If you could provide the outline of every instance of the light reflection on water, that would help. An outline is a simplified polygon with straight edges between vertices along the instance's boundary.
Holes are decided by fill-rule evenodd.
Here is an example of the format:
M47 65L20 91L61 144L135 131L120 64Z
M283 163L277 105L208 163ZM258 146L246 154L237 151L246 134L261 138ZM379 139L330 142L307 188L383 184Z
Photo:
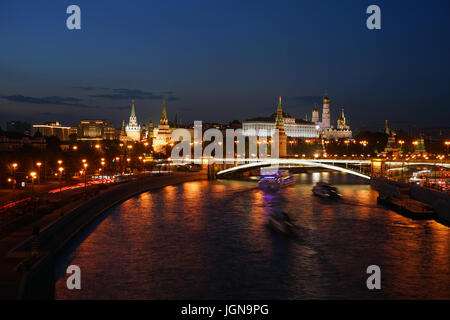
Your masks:
M377 194L358 178L340 173L297 174L297 184L276 194L266 193L256 188L255 182L237 181L191 182L139 195L111 209L103 219L88 227L61 254L56 264L57 277L55 298L60 299L223 299L304 299L367 298L371 299L420 298L450 298L450 229L433 221L414 221L378 207L376 203ZM266 227L267 216L276 209L288 212L297 226L297 237L290 239L274 233ZM317 181L327 181L337 185L344 198L338 202L329 202L311 196L311 186ZM64 270L71 264L80 266L82 273L82 290L66 290ZM366 267L372 264L380 265L382 272L382 290L374 292L366 289Z

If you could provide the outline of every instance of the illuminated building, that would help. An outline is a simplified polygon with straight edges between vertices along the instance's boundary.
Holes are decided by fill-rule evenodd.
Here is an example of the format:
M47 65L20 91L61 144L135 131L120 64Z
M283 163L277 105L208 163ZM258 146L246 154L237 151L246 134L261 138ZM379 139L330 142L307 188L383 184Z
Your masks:
M426 152L425 143L423 137L420 137L416 142L414 145L415 147L414 154L425 154Z
M325 95L323 102L322 120L320 123L319 117L319 113L316 107L312 112L312 122L320 126L320 136L325 139L352 139L352 131L351 131L344 114L344 108L341 108L341 114L337 122L337 127L335 128L331 126L330 111L330 100L328 96L329 95Z
M320 125L321 129L324 130L331 128L330 109L330 99L329 99L327 94L325 94L325 96L323 100L322 121Z
M165 148L171 141L171 130L168 121L167 117L166 110L165 100L163 100L163 104L162 113L159 126L157 126L159 127L154 129L153 136L153 148L155 152L165 152Z
M280 125L282 121L284 132L287 137L304 138L318 138L319 126L307 121L293 118L281 110L281 99L280 97L277 113L272 115L271 117L263 118L256 118L244 121L242 125L243 133L246 136L257 136L268 137L274 134L276 127L276 122L278 118L279 124ZM280 114L280 109L281 111L281 117Z
M141 127L138 125L136 116L135 111L134 102L134 98L132 101L132 105L131 114L129 120L129 122L125 129L127 137L128 137L134 141L140 141L141 137Z
M319 121L319 112L317 106L318 105L316 105L312 112L312 120L310 120L314 123L317 123L318 125Z
M387 136L388 134L388 140L386 146L381 154L388 155L386 154L393 153L391 154L396 155L399 153L399 149L396 142L396 132L390 129L388 124L388 120L385 120L385 126L384 131Z
M71 131L71 127L66 127L61 125L61 123L57 122L52 122L44 124L40 125L40 124L33 125L33 134L39 133L44 137L56 136L60 141L65 141L69 140L70 133Z
M107 120L80 120L76 128L76 133L79 140L113 140L117 138L117 131L115 127Z
M283 115L281 101L281 97L280 95L277 110L277 114L275 124L277 130L278 128L279 153L279 157L286 157L287 155L287 138L284 127L285 125L283 118Z

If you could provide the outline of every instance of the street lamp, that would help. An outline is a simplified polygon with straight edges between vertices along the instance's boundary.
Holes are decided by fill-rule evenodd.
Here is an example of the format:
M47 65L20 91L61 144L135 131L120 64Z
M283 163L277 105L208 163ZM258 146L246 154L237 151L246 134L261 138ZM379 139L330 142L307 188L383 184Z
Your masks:
M86 194L87 183L86 178L86 173L88 164L84 162L83 164L84 168L84 193Z
M447 148L447 154L449 154L450 141L445 141L444 145L445 144Z
M18 165L17 163L12 163L13 173L13 189L15 189L16 185L16 177L15 175L16 169Z
M34 184L34 180L36 176L36 172L30 172L30 175L32 179L32 193L34 190L34 186L33 188Z
M368 144L369 143L365 140L361 140L363 141L359 141L361 142L359 143L363 145L363 155L365 152L365 148Z
M40 169L42 164L41 162L37 162L36 164L38 168L38 173L39 171L38 176L38 184L40 184L41 169Z
M349 153L349 148L350 140L345 140L344 143L346 144L347 154Z
M59 173L59 180L60 194L61 196L62 187L61 183L62 173L64 169L63 167L59 167L58 169Z

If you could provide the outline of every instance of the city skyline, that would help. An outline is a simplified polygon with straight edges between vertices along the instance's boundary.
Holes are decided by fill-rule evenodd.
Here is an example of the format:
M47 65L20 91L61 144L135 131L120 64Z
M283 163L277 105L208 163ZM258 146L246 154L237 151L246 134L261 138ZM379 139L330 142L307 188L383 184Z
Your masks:
M55 120L70 125L81 119L109 119L119 128L122 119L128 119L130 99L135 99L139 122L146 122L148 118L158 119L163 98L167 100L169 121L178 113L183 121L227 122L236 119L242 121L258 115L271 114L280 94L283 98L285 111L298 118L308 117L315 103L320 104L325 90L331 97L331 120L336 120L343 105L354 130L381 129L386 118L396 127L445 127L450 116L446 94L449 82L448 75L450 46L444 39L449 22L442 7L448 8L448 3L439 1L423 4L418 1L389 3L381 2L383 10L383 29L375 32L365 29L366 3L355 2L344 8L333 2L303 4L283 2L275 4L265 3L225 4L201 2L194 4L149 4L142 2L132 5L119 1L110 1L106 4L78 1L83 13L83 28L77 32L65 29L65 3L53 6L25 1L1 3L0 35L3 40L3 49L0 53L0 126L11 119L38 123ZM376 110L369 117L366 110Z

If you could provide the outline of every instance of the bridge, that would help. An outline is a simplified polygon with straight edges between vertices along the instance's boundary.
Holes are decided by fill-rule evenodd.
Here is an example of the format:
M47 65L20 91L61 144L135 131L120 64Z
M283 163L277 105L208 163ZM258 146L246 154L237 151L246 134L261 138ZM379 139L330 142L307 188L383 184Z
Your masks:
M219 177L238 172L242 172L266 166L300 166L319 167L331 170L348 173L365 179L369 179L377 173L377 168L380 167L381 172L386 166L390 168L401 168L411 166L429 166L450 168L450 162L418 161L392 161L381 159L334 159L314 158L310 159L288 158L282 158L278 159L268 158L262 159L250 158L248 159L232 159L233 163L223 166L231 166L215 172L215 176ZM370 173L361 169L364 167L370 166ZM226 164L231 159L220 159Z

